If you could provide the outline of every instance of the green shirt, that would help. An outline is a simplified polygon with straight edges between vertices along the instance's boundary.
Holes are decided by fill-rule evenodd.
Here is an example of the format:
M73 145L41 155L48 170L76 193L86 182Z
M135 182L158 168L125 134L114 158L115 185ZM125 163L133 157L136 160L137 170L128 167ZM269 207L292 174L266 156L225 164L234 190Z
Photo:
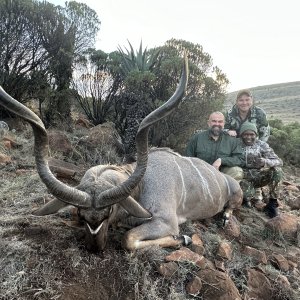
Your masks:
M189 142L186 149L186 156L193 157L197 157L205 161L210 164L212 164L219 158L221 158L222 164L221 166L231 167L236 166L244 167L244 161L242 149L240 144L237 138L229 136L229 135L223 132L219 137L218 140L214 140L210 135L210 130L205 130L194 135Z

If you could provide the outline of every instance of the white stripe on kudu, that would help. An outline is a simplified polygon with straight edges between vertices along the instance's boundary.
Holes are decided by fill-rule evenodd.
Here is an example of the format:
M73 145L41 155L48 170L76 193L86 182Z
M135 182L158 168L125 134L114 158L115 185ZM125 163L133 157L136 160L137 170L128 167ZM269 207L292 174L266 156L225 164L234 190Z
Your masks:
M182 205L183 209L185 208L185 204L186 198L187 193L184 180L184 177L182 173L181 169L179 165L176 161L176 157L174 155L173 160L174 162L178 168L178 172L179 171L182 184L182 190L180 200L180 204Z
M199 176L199 177L203 184L203 193L206 201L206 196L208 195L210 199L211 202L213 202L213 197L212 197L210 189L207 181L206 178L203 177L200 171L194 164L190 158L187 158L191 164L194 169L195 169ZM205 189L207 193L204 192ZM199 186L201 186L200 184Z

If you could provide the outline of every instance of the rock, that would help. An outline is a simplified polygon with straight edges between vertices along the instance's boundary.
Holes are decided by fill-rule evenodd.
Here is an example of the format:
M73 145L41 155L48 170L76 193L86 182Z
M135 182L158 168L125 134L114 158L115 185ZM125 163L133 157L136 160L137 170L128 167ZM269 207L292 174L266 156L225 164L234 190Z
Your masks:
M203 256L196 253L185 247L182 247L178 250L174 251L165 257L166 262L167 261L188 261L193 263L202 269L210 268L211 269L215 269L214 264Z
M298 264L297 263L290 260L288 260L289 268L291 270L292 270L298 267Z
M203 299L216 300L240 300L242 299L237 288L231 279L226 273L216 270L208 269L204 269L197 272L198 277L202 280L202 287L199 296L203 296Z
M193 234L191 238L192 238L192 243L191 247L192 251L200 255L203 255L205 251L205 249L202 241L198 234Z
M214 260L214 263L217 270L224 272L226 272L226 269L223 261L218 260Z
M83 116L81 115L79 116L78 117L75 122L75 126L78 127L83 127L88 129L94 126L93 125L93 124Z
M62 160L53 158L50 158L48 161L49 166L51 171L59 178L65 178L72 179L76 176L81 177L84 175L85 170L71 163L66 162Z
M282 234L286 236L295 238L297 233L297 224L298 220L297 216L290 214L284 213L286 214L281 214L271 219L265 224L266 228L268 228L274 231Z
M166 261L188 261L192 262L200 267L204 265L205 259L204 257L196 253L185 247L183 247L178 250L171 252L171 254L170 254L165 257Z
M6 155L2 153L0 153L0 164L8 164L12 162L11 157Z
M286 253L285 256L287 259L298 265L298 264L300 260L300 247L294 246L290 246L292 247L288 247L285 252Z
M203 246L203 242L198 234L193 234L191 238L192 238L192 243L196 245Z
M195 276L191 281L190 280L186 286L186 289L187 293L191 295L196 296L198 295L202 287L202 283L201 279L197 276Z
M243 250L244 255L248 255L255 259L258 263L268 264L267 263L267 258L265 252L251 247L249 246L245 246Z
M5 148L10 149L12 149L12 145L10 141L2 141L3 144Z
M246 299L251 299L268 300L272 299L272 288L271 284L269 280L264 274L259 271L253 269L249 269L247 272L248 281L247 282L248 291L246 294L248 298Z
M222 241L219 245L217 252L217 256L221 257L222 258L227 260L231 260L232 256L232 250L231 246L228 242Z
M272 264L280 270L286 272L289 270L289 263L288 261L283 255L279 254L273 254L270 261L271 261Z
M88 135L86 138L81 140L80 143L86 145L87 148L91 150L96 149L100 149L105 148L103 147L109 145L114 148L115 148L118 154L123 154L124 152L124 146L122 143L121 137L119 135L113 123L112 122L108 122L106 123L97 125L89 130Z
M26 175L27 175L28 171L29 172L31 171L24 169L17 169L15 172L17 176Z
M229 236L230 237L236 238L239 237L241 232L240 225L239 221L237 220L235 216L230 216L230 217L227 224L224 229L225 234Z
M298 197L293 198L288 201L288 205L292 210L296 210L300 209L300 196L296 196Z
M72 147L71 143L68 138L66 134L60 131L56 130L52 130L48 132L49 142L49 146L51 150L52 151L56 152L61 153L64 155L67 155L71 153L72 151Z
M12 137L7 136L2 139L2 140L5 146L10 149L12 148L14 149L23 147L22 146L22 145L14 141Z
M158 267L158 271L162 276L166 277L170 277L174 275L178 269L178 265L175 262L171 261L172 262L163 263Z
M285 189L286 190L290 191L299 192L299 188L296 186L291 184L291 185L286 186Z
M285 288L286 289L290 288L290 286L291 286L289 281L287 277L281 274L278 274L276 279L276 283Z

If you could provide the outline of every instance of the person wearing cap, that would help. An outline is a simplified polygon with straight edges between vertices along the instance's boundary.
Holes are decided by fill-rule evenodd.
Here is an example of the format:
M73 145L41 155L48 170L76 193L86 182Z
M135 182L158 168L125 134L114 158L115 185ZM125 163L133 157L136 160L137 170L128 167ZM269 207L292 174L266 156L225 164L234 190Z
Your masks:
M256 197L256 189L261 187L268 186L269 190L269 199L275 203L277 200L278 186L283 177L283 173L281 167L283 164L281 159L277 156L272 148L265 142L258 139L258 131L256 125L250 122L244 122L240 128L241 144L245 160L244 174L244 178L240 183L242 189L244 194L244 199L246 206L250 207L252 198L256 203L262 199Z
M214 166L215 168L239 181L243 178L243 171L244 161L241 146L238 139L230 136L225 132L223 131L225 119L223 114L220 112L214 112L209 116L208 125L209 129L198 132L191 138L186 147L186 156L193 157L197 157Z
M235 105L227 112L225 120L225 124L224 128L228 130L228 134L232 136L240 137L240 128L244 122L248 121L256 125L258 132L258 138L263 141L267 142L270 134L270 127L266 115L265 111L257 106L255 106L253 102L253 98L252 94L250 90L245 89L238 92Z

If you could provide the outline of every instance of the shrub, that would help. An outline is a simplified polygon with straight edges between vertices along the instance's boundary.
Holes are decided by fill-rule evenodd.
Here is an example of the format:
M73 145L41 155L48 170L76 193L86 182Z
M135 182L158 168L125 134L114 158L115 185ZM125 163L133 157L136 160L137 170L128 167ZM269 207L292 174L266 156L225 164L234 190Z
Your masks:
M273 119L275 120L270 120L271 131L271 135L268 141L269 144L280 158L282 158L285 164L300 165L300 122L295 122L284 125L282 121L277 119Z

